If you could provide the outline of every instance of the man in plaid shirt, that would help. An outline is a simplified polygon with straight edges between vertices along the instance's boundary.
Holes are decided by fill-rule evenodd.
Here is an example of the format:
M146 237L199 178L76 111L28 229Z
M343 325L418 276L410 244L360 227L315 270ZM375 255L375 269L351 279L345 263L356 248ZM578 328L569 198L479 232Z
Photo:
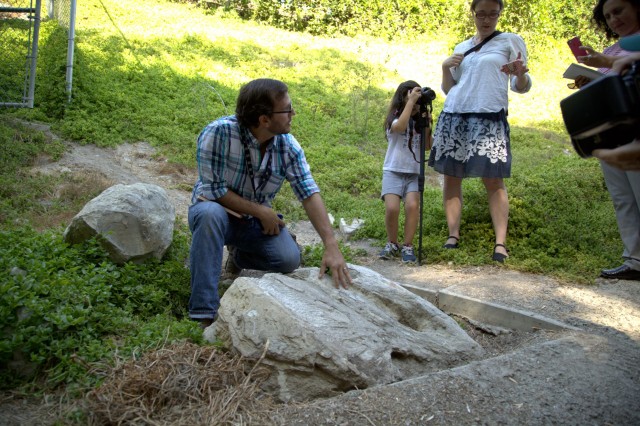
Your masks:
M282 219L272 208L271 203L286 179L301 202L312 224L322 239L325 249L320 270L320 278L329 269L335 286L347 288L351 281L347 266L334 235L327 212L301 146L290 133L292 119L295 114L286 85L281 81L270 79L256 79L241 88L237 101L235 115L221 118L207 125L198 137L197 150L198 180L195 184L188 219L192 240L190 252L191 294L189 305L189 316L205 327L213 322L219 306L218 284L222 269L223 250L225 245L230 247L230 260L236 267L286 273L293 272L300 264L300 251Z

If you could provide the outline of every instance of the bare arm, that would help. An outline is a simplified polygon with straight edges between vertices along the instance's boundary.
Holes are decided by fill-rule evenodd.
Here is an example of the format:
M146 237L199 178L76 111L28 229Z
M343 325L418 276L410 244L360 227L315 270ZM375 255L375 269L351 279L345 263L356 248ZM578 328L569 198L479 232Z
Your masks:
M340 250L331 225L325 206L319 193L315 193L301 202L312 224L322 240L325 249L320 270L320 279L324 276L325 270L329 268L334 284L336 288L342 287L346 288L351 284L351 280L346 263Z
M581 62L591 67L602 68L611 68L615 60L619 58L619 56L606 55L595 50L589 46L581 46L581 49L585 50L588 53L584 56L579 56L577 59Z
M621 57L617 57L613 63L611 68L613 73L614 72L619 74L623 74L623 70L624 71L631 67L631 64L636 61L640 61L640 52L635 52L628 55Z
M415 104L421 95L421 87L415 87L409 92L407 102L402 112L396 121L392 123L391 127L391 131L395 133L400 133L406 131L409 120L411 116L412 111Z
M450 90L456 83L450 70L452 68L459 66L465 56L461 54L454 54L445 60L442 65L442 84L441 86L446 95Z

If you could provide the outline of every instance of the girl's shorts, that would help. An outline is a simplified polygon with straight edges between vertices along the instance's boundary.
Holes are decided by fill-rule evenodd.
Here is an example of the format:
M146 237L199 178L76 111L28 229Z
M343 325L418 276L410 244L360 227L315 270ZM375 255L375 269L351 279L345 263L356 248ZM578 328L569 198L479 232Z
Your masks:
M381 198L384 199L385 194L394 194L400 196L403 200L408 192L419 192L418 181L418 174L408 173L402 173L384 170L383 173Z

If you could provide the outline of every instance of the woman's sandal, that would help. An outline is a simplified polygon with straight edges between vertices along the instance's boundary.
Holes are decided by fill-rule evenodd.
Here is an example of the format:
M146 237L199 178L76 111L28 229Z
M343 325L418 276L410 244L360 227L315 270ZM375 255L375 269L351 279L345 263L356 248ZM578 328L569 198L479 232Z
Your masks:
M459 248L459 243L458 245L459 238L454 236L448 236L448 239L455 239L456 241L455 243L451 244L452 243L446 244L446 242L443 246L443 248L450 249L455 249Z
M502 263L504 263L504 261L508 256L508 255L496 252L496 248L500 246L504 248L507 253L509 252L504 244L498 244L500 243L496 244L495 244L493 253L492 258L492 260Z

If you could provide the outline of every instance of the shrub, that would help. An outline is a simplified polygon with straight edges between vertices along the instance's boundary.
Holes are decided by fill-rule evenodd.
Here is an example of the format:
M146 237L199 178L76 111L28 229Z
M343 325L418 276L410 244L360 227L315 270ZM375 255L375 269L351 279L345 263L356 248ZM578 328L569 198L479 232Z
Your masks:
M92 364L118 355L126 357L166 341L188 338L199 340L198 327L185 318L189 289L189 277L183 261L175 257L177 251L184 253L185 238L176 238L177 245L164 261L156 261L141 265L129 263L119 267L109 261L106 254L95 240L71 247L62 241L61 233L52 231L39 233L27 227L0 232L0 326L4 337L0 342L0 382L6 387L37 378L40 385L51 387L62 383L91 384L100 378L91 373Z

